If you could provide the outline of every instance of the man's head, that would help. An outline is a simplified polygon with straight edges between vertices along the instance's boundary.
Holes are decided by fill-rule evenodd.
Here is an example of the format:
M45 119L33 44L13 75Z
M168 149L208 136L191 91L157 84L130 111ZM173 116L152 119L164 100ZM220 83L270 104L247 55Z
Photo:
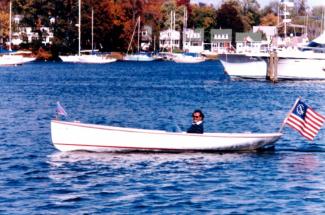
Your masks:
M199 121L203 121L204 117L204 115L201 110L197 109L198 110L194 110L193 114L192 112L193 121L198 122Z

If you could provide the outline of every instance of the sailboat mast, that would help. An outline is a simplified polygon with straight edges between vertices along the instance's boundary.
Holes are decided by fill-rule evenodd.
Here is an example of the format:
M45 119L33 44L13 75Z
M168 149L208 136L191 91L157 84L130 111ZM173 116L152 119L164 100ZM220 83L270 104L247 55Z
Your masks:
M81 47L81 0L79 0L78 5L79 9L78 10L78 54L80 57Z
M140 28L141 20L139 19L141 19L139 15L138 20L138 52L140 52Z
M286 25L287 19L287 7L285 2L284 6L285 10L284 8L284 36L285 40L287 36L287 23Z
M9 13L9 48L8 46L9 51L12 51L11 45L12 41L12 1L10 0L9 7L10 12Z
M92 37L92 53L94 49L93 45L94 39L94 28L93 30L94 26L94 11L92 7L92 22L91 29L92 33L91 31Z
M187 15L187 7L184 7L184 13L183 28L183 51L185 51L186 36L187 24L187 18L188 20Z
M171 47L170 51L172 54L173 45L172 36L173 22L172 18L173 20L173 11L171 11L170 18L170 47Z

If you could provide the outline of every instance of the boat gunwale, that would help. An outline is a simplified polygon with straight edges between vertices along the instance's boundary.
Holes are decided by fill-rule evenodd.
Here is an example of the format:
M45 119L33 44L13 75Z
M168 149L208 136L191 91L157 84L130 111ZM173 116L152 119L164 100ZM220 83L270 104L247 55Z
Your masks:
M103 125L99 125L84 123L78 122L80 121L72 122L56 120L52 120L51 123L55 123L72 126L78 127L95 129L106 130L121 132L130 132L146 134L152 134L159 135L163 134L167 135L186 136L204 137L207 138L213 137L228 138L270 138L279 137L279 138L284 134L279 132L269 133L215 133L208 133L198 134L182 132L171 132L160 130L141 129L137 128L128 128L111 126Z

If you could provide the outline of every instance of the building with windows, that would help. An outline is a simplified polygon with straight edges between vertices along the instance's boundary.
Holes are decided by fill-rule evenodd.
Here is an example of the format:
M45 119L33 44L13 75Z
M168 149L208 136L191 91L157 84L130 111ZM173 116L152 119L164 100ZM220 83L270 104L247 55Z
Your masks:
M172 49L178 48L177 49L181 48L180 47L180 32L175 30L167 29L169 30L162 31L160 32L159 43L160 50L166 51L170 51L172 47Z
M41 40L44 45L52 44L52 39L53 41L54 35L52 29L49 27L44 26L37 30L31 27L21 27L19 26L20 20L24 18L23 17L22 15L15 15L13 18L14 23L12 35L12 45L17 46L18 46L23 43L30 43L41 38L38 37L42 37ZM49 21L53 24L54 21L53 18Z
M211 51L213 52L220 53L218 54L228 53L232 51L232 44L231 46L232 38L232 29L211 29Z
M186 29L184 34L183 49L186 52L197 53L201 53L204 49L204 29L200 28L201 29Z
M262 41L262 34L259 32L254 33L252 32L247 32L243 33L236 33L236 52L239 53L246 53L259 52L261 51Z
M12 44L17 46L21 44L22 43L30 43L36 40L39 40L40 35L42 38L41 40L44 45L52 44L52 41L54 37L53 33L49 27L41 27L39 31L33 31L33 28L31 27L20 27L19 30L12 33Z

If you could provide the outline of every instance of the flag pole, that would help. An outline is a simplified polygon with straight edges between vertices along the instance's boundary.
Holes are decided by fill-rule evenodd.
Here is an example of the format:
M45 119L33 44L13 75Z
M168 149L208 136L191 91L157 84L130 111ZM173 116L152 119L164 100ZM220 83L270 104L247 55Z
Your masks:
M301 99L301 96L299 96L296 100L294 104L286 116L282 123L278 132L281 133L284 127L289 116L293 111L297 104Z

